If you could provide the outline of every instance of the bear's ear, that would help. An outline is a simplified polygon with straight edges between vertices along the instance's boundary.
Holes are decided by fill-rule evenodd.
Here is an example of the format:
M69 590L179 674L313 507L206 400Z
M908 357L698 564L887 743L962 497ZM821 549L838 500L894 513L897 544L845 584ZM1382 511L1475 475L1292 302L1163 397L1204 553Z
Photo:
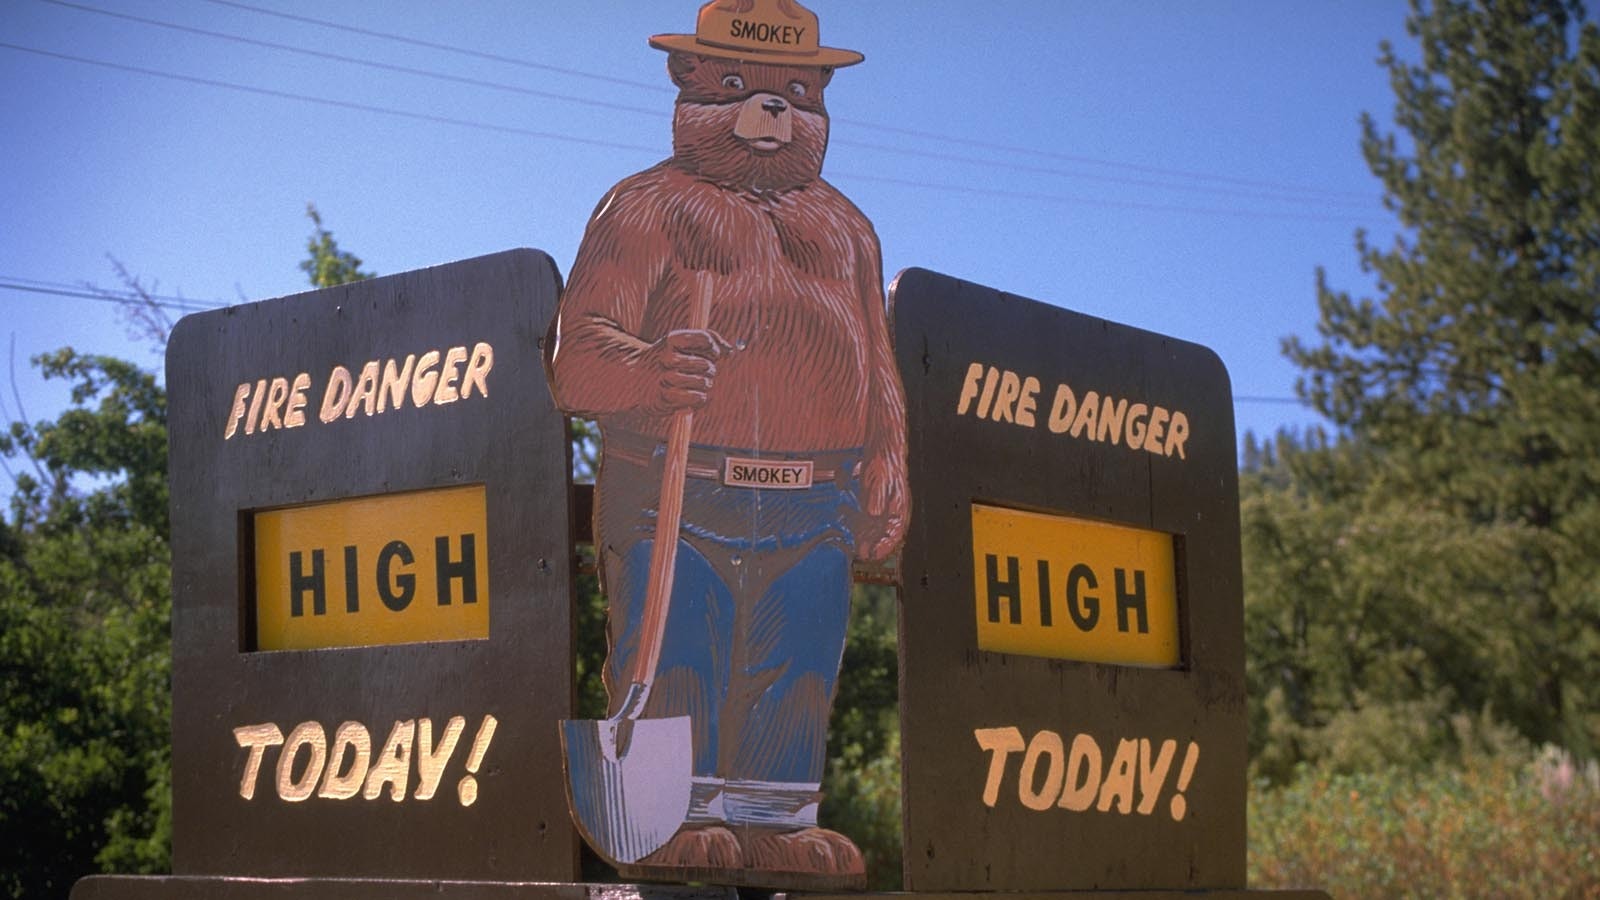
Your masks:
M819 87L825 88L830 82L835 70L833 67L821 67L819 75Z
M705 59L701 56L682 51L672 51L668 53L667 68L674 83L680 88L686 88L691 75Z

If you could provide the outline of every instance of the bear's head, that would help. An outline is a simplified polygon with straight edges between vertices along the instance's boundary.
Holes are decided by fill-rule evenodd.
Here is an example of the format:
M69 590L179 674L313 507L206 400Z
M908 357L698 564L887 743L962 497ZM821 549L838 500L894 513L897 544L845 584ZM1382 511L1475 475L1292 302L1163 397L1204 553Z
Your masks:
M746 62L674 50L668 57L668 71L680 90L676 104L673 131L674 157L698 175L734 190L779 191L801 187L819 178L830 126L822 94L833 73L832 67L778 65Z

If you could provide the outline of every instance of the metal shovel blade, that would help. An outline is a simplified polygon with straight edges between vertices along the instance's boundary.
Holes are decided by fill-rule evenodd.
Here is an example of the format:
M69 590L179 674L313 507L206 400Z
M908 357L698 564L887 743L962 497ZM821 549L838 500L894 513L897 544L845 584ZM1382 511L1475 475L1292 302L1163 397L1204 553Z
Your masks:
M561 727L570 807L578 827L590 845L612 864L634 864L666 844L686 820L690 805L693 771L692 735L689 716L657 719L614 718L603 720L562 720Z

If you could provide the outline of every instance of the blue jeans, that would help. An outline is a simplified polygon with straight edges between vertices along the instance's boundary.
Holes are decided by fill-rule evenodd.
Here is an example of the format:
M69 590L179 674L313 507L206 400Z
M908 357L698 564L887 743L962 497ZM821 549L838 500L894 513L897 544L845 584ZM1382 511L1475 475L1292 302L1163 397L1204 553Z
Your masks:
M689 478L686 484L670 608L658 670L644 714L651 718L687 715L692 719L698 819L813 825L825 754L827 726L847 630L854 540L849 524L858 511L854 454L837 462L838 477L796 491L731 487L707 478ZM608 457L602 470L599 531L609 607L610 650L605 675L613 704L621 701L629 663L637 647L653 544L661 468ZM702 457L718 448L695 448Z

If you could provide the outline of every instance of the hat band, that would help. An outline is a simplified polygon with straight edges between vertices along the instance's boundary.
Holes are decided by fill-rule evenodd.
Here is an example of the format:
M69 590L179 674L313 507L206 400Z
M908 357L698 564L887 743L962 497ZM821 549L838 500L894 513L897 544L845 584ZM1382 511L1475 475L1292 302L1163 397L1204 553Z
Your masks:
M819 55L820 50L793 50L775 49L765 46L754 46L725 43L708 39L702 36L696 35L696 42L702 45L719 49L746 52L752 52L761 54L811 58Z

